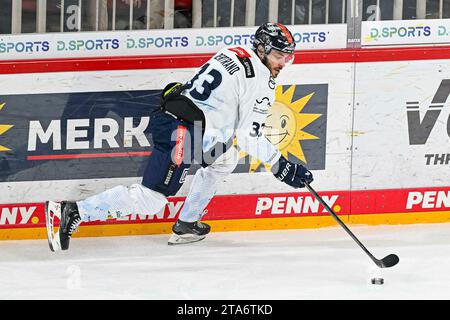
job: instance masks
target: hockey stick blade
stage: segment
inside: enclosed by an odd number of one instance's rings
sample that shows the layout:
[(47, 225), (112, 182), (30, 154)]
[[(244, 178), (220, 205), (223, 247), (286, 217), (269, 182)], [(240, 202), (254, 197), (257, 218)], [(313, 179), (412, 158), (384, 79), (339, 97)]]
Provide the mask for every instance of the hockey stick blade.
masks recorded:
[(317, 193), (310, 185), (307, 181), (303, 181), (306, 187), (328, 212), (336, 221), (358, 245), (371, 259), (378, 267), (383, 268), (387, 268), (391, 267), (395, 265), (399, 262), (399, 258), (396, 254), (391, 254), (387, 256), (380, 260), (374, 257), (370, 251), (366, 248), (337, 215), (328, 205)]
[(377, 262), (377, 265), (381, 268), (387, 268), (395, 266), (399, 262), (399, 258), (398, 256), (394, 254), (391, 254), (387, 256), (380, 260), (378, 260), (379, 264)]

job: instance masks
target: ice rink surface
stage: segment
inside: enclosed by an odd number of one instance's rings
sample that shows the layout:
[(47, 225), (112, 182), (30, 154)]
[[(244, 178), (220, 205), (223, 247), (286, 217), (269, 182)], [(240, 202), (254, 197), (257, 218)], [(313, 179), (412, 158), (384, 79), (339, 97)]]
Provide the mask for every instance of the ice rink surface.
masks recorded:
[[(212, 233), (204, 241), (189, 245), (167, 246), (168, 235), (91, 238), (73, 238), (70, 251), (56, 254), (49, 251), (46, 240), (20, 241), (0, 241), (0, 299), (217, 299), (222, 300), (247, 299), (251, 300), (266, 299), (284, 300), (303, 299), (450, 299), (450, 223), (440, 224), (390, 226), (349, 226), (356, 235), (379, 260), (392, 252), (400, 256), (400, 263), (391, 269), (379, 269), (339, 226), (320, 229)], [(385, 285), (370, 285), (370, 277), (384, 277)]]

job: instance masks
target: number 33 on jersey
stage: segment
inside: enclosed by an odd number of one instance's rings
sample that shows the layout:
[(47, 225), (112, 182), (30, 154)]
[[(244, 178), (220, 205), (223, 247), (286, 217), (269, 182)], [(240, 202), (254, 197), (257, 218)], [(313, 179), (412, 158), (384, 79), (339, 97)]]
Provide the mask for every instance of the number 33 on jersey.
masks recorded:
[(240, 148), (254, 157), (265, 163), (273, 164), (279, 159), (280, 153), (261, 132), (269, 109), (275, 98), (275, 81), (269, 70), (250, 47), (245, 46), (225, 48), (220, 51), (199, 69), (198, 73), (188, 82), (183, 93), (188, 97), (205, 113), (206, 125), (203, 141), (203, 148), (205, 152), (212, 148), (217, 142), (226, 143), (235, 135)]

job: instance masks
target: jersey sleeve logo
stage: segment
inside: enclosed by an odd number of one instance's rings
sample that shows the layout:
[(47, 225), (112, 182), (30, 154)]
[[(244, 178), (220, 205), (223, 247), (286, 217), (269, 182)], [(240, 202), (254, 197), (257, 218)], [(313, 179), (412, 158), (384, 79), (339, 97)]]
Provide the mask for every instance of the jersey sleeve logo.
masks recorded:
[(251, 56), (246, 50), (240, 47), (236, 47), (234, 48), (230, 48), (229, 50), (235, 53), (240, 58), (250, 58)]
[(238, 59), (244, 67), (246, 78), (251, 78), (255, 77), (255, 74), (253, 66), (250, 59), (251, 55), (244, 49), (240, 47), (235, 47), (237, 48), (230, 48), (229, 50), (235, 53)]

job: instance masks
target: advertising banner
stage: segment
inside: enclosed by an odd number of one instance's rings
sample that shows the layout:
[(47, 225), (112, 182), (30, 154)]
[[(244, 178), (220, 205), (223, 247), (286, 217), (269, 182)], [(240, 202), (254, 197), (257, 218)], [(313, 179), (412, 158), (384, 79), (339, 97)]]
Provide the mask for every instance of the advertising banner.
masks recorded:
[[(219, 196), (215, 197), (208, 206), (208, 212), (205, 219), (216, 220), (245, 219), (258, 219), (282, 217), (302, 217), (325, 216), (328, 214), (322, 205), (310, 194), (304, 192), (302, 193), (288, 193), (281, 195), (277, 194), (251, 195)], [(2, 205), (0, 211), (0, 229), (15, 228), (45, 227), (45, 222), (44, 205), (39, 203), (29, 204)], [(138, 213), (104, 222), (98, 221), (90, 223), (90, 225), (118, 224), (122, 224), (150, 222), (173, 222), (177, 219), (185, 200), (185, 197), (172, 197), (169, 203), (162, 211), (152, 214), (142, 213)], [(349, 196), (343, 192), (329, 193), (323, 195), (324, 200), (338, 211), (345, 210), (345, 213), (349, 211)]]
[[(229, 28), (173, 29), (169, 33), (165, 30), (127, 31), (68, 33), (56, 33), (17, 35), (0, 35), (0, 60), (35, 59), (85, 57), (116, 56), (160, 55), (179, 54), (213, 53), (226, 46), (243, 46), (252, 44), (256, 27), (237, 27)], [(288, 26), (292, 33), (298, 49), (306, 50), (313, 49), (345, 48), (347, 41), (347, 26), (343, 24), (332, 24), (330, 25), (296, 25)]]
[(426, 20), (407, 20), (385, 21), (366, 21), (362, 22), (362, 28), (361, 43), (363, 47), (378, 46), (414, 45), (439, 45), (450, 44), (450, 19), (428, 19)]
[[(3, 126), (0, 149), (2, 153), (0, 176), (0, 182), (36, 181), (97, 178), (135, 177), (142, 175), (146, 164), (146, 158), (151, 154), (150, 116), (159, 107), (161, 90), (149, 90), (147, 91), (125, 91), (84, 93), (4, 95), (0, 96)], [(272, 109), (270, 126), (276, 134), (272, 135), (270, 130), (266, 129), (267, 135), (286, 157), (294, 157), (305, 164), (309, 159), (311, 170), (325, 169), (326, 127), (328, 88), (326, 84), (302, 85), (281, 86), (277, 88), (279, 102)], [(250, 172), (250, 162), (252, 172), (264, 170), (263, 164), (243, 153), (241, 158), (243, 164), (237, 167), (236, 172)], [(309, 129), (299, 130), (300, 123), (303, 127)], [(279, 126), (286, 130), (280, 133)], [(301, 146), (300, 141), (304, 141), (305, 147)]]
[(448, 186), (450, 181), (450, 67), (448, 60), (434, 60), (432, 61), (412, 61), (373, 63), (361, 63), (356, 65), (356, 79), (355, 96), (356, 106), (354, 116), (354, 147), (352, 178), (353, 189), (402, 188), (424, 186)]
[[(450, 208), (450, 187), (348, 191), (334, 191), (320, 192), (321, 198), (345, 221), (363, 221), (367, 223), (416, 223), (418, 215), (428, 215), (427, 221), (443, 222), (447, 219)], [(220, 222), (235, 221), (243, 228), (254, 229), (256, 224), (269, 229), (275, 225), (284, 228), (307, 228), (330, 225), (331, 218), (326, 221), (318, 218), (329, 218), (327, 211), (309, 192), (296, 192), (229, 195), (219, 195), (214, 197), (208, 207), (204, 219), (218, 222), (219, 230), (225, 230), (220, 228)], [(130, 230), (148, 227), (148, 231), (155, 233), (168, 232), (172, 223), (177, 219), (185, 201), (185, 197), (171, 197), (165, 209), (153, 214), (138, 213), (116, 219), (110, 219), (104, 222), (98, 221), (83, 224), (83, 226), (125, 226), (124, 231), (116, 231), (115, 235), (122, 234), (130, 234)], [(22, 204), (0, 204), (0, 239), (4, 239), (2, 233), (15, 229), (25, 229), (45, 228), (44, 203), (32, 203)], [(242, 227), (247, 221), (252, 221), (246, 227)], [(45, 238), (45, 231), (40, 235)], [(398, 213), (404, 213), (399, 218)]]

